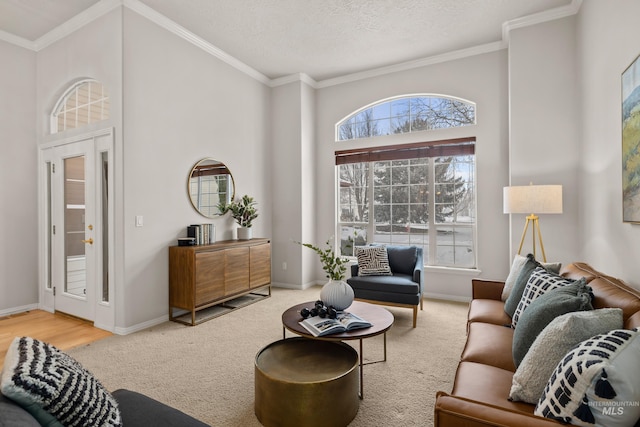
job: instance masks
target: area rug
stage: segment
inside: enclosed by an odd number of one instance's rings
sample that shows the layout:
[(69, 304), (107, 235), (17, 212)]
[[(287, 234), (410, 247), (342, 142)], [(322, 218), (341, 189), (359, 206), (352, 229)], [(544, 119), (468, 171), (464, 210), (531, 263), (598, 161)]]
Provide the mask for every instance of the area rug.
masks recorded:
[[(307, 291), (273, 288), (271, 297), (195, 326), (187, 326), (173, 322), (167, 322), (143, 331), (124, 336), (114, 336), (67, 351), (99, 379), (108, 390), (124, 388), (140, 392), (183, 411), (213, 426), (261, 426), (254, 413), (254, 360), (259, 350), (270, 343), (283, 338), (281, 315), (288, 307), (306, 301), (314, 301), (319, 297), (320, 287), (311, 287)], [(354, 427), (389, 426), (432, 426), (436, 390), (451, 391), (455, 371), (465, 340), (465, 323), (468, 304), (433, 300), (425, 300), (424, 311), (419, 312), (417, 328), (412, 328), (412, 310), (389, 307), (396, 320), (387, 334), (388, 358), (386, 362), (370, 364), (364, 367), (364, 396), (357, 415), (350, 425)], [(365, 361), (379, 361), (383, 356), (383, 337), (378, 336), (363, 340)], [(357, 340), (351, 344), (357, 349)]]

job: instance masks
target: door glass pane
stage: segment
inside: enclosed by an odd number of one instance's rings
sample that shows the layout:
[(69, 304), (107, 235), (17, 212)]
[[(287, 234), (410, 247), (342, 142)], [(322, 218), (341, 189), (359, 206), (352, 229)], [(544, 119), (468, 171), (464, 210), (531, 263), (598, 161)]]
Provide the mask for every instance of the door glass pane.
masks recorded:
[(64, 292), (83, 297), (86, 293), (86, 279), (85, 240), (85, 156), (78, 156), (64, 159), (64, 205), (65, 251), (66, 266), (65, 273)]
[(52, 207), (51, 203), (52, 183), (51, 179), (52, 173), (52, 162), (46, 162), (46, 207), (45, 205), (46, 213), (46, 230), (48, 230), (46, 240), (47, 253), (46, 258), (46, 281), (45, 285), (47, 289), (51, 289), (52, 285), (52, 234), (54, 234), (52, 219)]
[(109, 210), (108, 189), (108, 153), (104, 151), (101, 155), (101, 168), (100, 172), (101, 176), (101, 209), (99, 214), (102, 218), (97, 222), (102, 224), (102, 300), (104, 302), (109, 302), (109, 278), (108, 274), (109, 270), (109, 243), (108, 214)]

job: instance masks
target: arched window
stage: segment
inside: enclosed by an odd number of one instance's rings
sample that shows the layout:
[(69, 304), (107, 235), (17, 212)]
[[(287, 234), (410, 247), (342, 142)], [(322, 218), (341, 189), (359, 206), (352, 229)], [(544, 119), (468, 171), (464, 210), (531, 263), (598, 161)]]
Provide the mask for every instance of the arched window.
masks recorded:
[(336, 126), (336, 141), (346, 140), (437, 129), (465, 126), (475, 124), (475, 104), (462, 99), (439, 95), (426, 94), (422, 95), (408, 95), (391, 98), (363, 107), (341, 121)]
[[(475, 136), (469, 136), (427, 141), (424, 133), (402, 138), (387, 137), (391, 145), (352, 148), (335, 151), (337, 207), (336, 218), (336, 241), (343, 256), (354, 256), (354, 247), (370, 244), (403, 245), (416, 245), (423, 248), (425, 266), (464, 268), (476, 268), (476, 217)], [(388, 99), (363, 107), (336, 125), (336, 141), (465, 126), (475, 124), (476, 111), (474, 103), (456, 98), (430, 95), (406, 95)]]
[(63, 95), (59, 100), (53, 110), (51, 117), (51, 133), (54, 134), (65, 130), (77, 128), (109, 118), (110, 106), (109, 95), (105, 87), (101, 82), (91, 79), (86, 79), (74, 83)]

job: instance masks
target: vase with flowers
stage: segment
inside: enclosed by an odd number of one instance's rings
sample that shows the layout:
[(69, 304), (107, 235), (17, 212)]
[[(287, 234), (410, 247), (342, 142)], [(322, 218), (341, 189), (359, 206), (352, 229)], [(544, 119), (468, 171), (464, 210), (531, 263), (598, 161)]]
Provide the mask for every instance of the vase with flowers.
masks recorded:
[(325, 250), (312, 244), (296, 242), (301, 245), (311, 249), (319, 255), (322, 266), (327, 278), (330, 279), (323, 287), (320, 294), (320, 298), (327, 307), (332, 307), (339, 311), (346, 309), (352, 304), (354, 297), (354, 292), (350, 285), (344, 281), (346, 270), (349, 259), (336, 255), (330, 239), (327, 240)]

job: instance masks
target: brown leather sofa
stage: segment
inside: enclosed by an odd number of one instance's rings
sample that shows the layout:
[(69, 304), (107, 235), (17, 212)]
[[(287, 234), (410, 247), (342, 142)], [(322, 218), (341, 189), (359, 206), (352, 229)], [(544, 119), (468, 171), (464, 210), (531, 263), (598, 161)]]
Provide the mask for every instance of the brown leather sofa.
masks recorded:
[[(434, 427), (462, 426), (466, 427), (487, 426), (560, 426), (558, 422), (534, 415), (535, 405), (508, 400), (515, 368), (512, 356), (512, 342), (514, 330), (507, 326), (512, 321), (504, 311), (504, 302), (500, 300), (504, 282), (473, 279), (472, 284), (472, 300), (469, 308), (467, 328), (467, 341), (456, 372), (453, 389), (450, 393), (438, 392), (435, 405)], [(630, 287), (620, 280), (600, 273), (587, 264), (578, 262), (564, 267), (560, 274), (573, 279), (585, 277), (593, 290), (594, 297), (593, 308), (622, 308), (625, 329), (640, 327), (640, 291)]]

